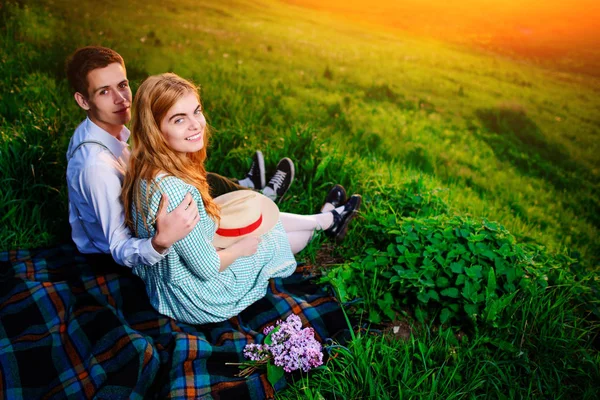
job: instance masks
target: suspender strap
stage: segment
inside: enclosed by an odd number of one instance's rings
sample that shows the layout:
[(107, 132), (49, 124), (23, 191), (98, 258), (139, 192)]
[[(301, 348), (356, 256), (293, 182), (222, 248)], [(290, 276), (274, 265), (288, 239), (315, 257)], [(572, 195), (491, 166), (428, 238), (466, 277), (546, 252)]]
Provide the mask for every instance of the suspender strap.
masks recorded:
[[(100, 253), (104, 253), (94, 241), (92, 238), (85, 225), (81, 214), (73, 202), (71, 205), (75, 210), (82, 229), (90, 242)], [(112, 156), (117, 159), (107, 146), (102, 143), (98, 141), (92, 140), (86, 140), (88, 141), (83, 141), (77, 145), (73, 151), (72, 150), (71, 155), (69, 158), (69, 162), (73, 158), (74, 154), (83, 146), (87, 144), (98, 145), (109, 151)]]
[(91, 140), (87, 140), (79, 143), (71, 153), (71, 155), (69, 158), (69, 160), (73, 158), (74, 154), (83, 146), (87, 144), (95, 144), (100, 146), (109, 151), (112, 156), (116, 159), (117, 159), (112, 152), (106, 145), (99, 141)]

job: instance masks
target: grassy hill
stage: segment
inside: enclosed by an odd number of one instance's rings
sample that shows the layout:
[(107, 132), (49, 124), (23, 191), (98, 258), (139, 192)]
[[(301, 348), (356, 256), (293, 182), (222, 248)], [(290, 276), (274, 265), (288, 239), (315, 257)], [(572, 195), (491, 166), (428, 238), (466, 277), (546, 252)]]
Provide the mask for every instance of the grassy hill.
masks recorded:
[[(317, 210), (327, 189), (336, 182), (364, 196), (364, 209), (343, 246), (324, 250), (339, 260), (363, 260), (387, 247), (392, 234), (407, 216), (443, 218), (423, 223), (441, 231), (454, 224), (452, 217), (475, 221), (498, 221), (525, 253), (536, 250), (527, 262), (527, 268), (537, 264), (567, 273), (575, 264), (580, 270), (580, 281), (569, 275), (573, 287), (595, 278), (588, 271), (597, 270), (600, 259), (600, 80), (589, 76), (554, 71), (464, 47), (397, 33), (364, 29), (326, 14), (271, 1), (180, 1), (174, 4), (154, 1), (41, 1), (33, 3), (13, 2), (0, 6), (0, 56), (3, 66), (0, 76), (0, 171), (3, 187), (0, 197), (0, 249), (41, 246), (68, 239), (64, 152), (72, 131), (85, 116), (76, 106), (67, 87), (63, 70), (65, 57), (80, 45), (99, 44), (115, 48), (125, 59), (134, 87), (149, 74), (173, 71), (200, 84), (206, 112), (215, 133), (210, 144), (208, 169), (233, 177), (245, 172), (254, 149), (261, 149), (272, 167), (284, 155), (296, 160), (297, 180), (281, 207), (285, 211), (312, 213)], [(584, 352), (591, 369), (576, 373), (568, 369), (561, 370), (574, 384), (563, 386), (550, 375), (541, 377), (544, 388), (515, 389), (519, 396), (564, 393), (598, 375), (598, 353), (589, 346), (599, 329), (580, 318), (576, 326), (586, 334), (566, 333), (557, 321), (548, 332), (568, 338), (573, 354)], [(578, 295), (546, 292), (528, 312), (556, 304), (556, 314), (578, 312), (570, 301)], [(452, 335), (439, 339), (433, 327), (419, 345), (455, 347)], [(483, 368), (478, 362), (486, 357), (470, 348), (455, 368)], [(500, 394), (528, 367), (519, 367), (496, 382)], [(362, 284), (373, 293), (373, 302), (387, 300), (377, 278)], [(487, 387), (474, 377), (464, 377), (473, 390), (489, 387), (493, 371), (488, 369)], [(364, 309), (372, 322), (382, 320), (373, 307)], [(303, 254), (314, 262), (319, 246), (315, 245)], [(543, 370), (546, 360), (532, 355), (530, 361)], [(346, 272), (337, 268), (328, 276), (332, 283)], [(483, 331), (471, 341), (487, 348)], [(369, 347), (363, 338), (354, 342), (357, 349)], [(344, 289), (364, 295), (359, 284)], [(447, 381), (457, 385), (453, 396), (459, 397), (461, 382)], [(597, 292), (586, 291), (597, 305)], [(582, 388), (580, 395), (593, 392), (591, 386)], [(552, 324), (551, 314), (538, 323)]]
[(347, 19), (367, 29), (386, 30), (405, 36), (414, 35), (437, 38), (445, 42), (455, 43), (486, 50), (524, 60), (559, 71), (582, 73), (598, 78), (600, 73), (600, 28), (597, 22), (600, 18), (600, 5), (595, 0), (575, 0), (569, 3), (559, 0), (548, 0), (543, 2), (510, 0), (463, 0), (451, 4), (442, 0), (432, 0), (425, 2), (418, 0), (406, 0), (400, 1), (384, 0), (368, 3), (358, 0), (330, 0), (326, 2), (315, 0), (282, 0), (287, 3), (307, 8), (313, 8), (340, 18)]
[[(499, 221), (520, 238), (539, 242), (554, 250), (576, 250), (596, 263), (600, 254), (598, 235), (600, 208), (598, 197), (600, 113), (600, 83), (588, 77), (539, 70), (528, 65), (433, 42), (375, 32), (365, 32), (312, 12), (290, 14), (286, 7), (273, 2), (202, 3), (182, 2), (175, 6), (138, 2), (76, 3), (56, 0), (53, 5), (20, 8), (15, 18), (23, 23), (18, 33), (19, 45), (31, 50), (6, 49), (3, 58), (10, 57), (7, 71), (10, 75), (12, 62), (25, 66), (33, 74), (14, 76), (22, 82), (17, 92), (2, 94), (6, 102), (16, 95), (12, 106), (1, 114), (8, 123), (21, 114), (19, 106), (35, 97), (47, 80), (60, 87), (60, 130), (55, 133), (64, 139), (83, 116), (69, 98), (62, 80), (64, 59), (75, 47), (95, 42), (117, 48), (126, 58), (131, 77), (138, 80), (149, 74), (173, 71), (200, 83), (211, 123), (217, 128), (210, 165), (221, 165), (222, 145), (246, 146), (241, 164), (245, 164), (251, 149), (261, 147), (274, 162), (292, 129), (311, 129), (324, 156), (337, 153), (336, 159), (346, 160), (345, 174), (357, 191), (371, 181), (399, 182), (421, 171), (434, 186), (447, 188), (448, 203), (458, 211)], [(245, 165), (234, 164), (222, 173), (236, 175), (245, 170)], [(19, 240), (8, 241), (2, 237), (2, 248), (20, 245)], [(341, 179), (329, 172), (319, 183)], [(299, 175), (308, 180), (310, 171), (300, 169)], [(289, 153), (298, 161), (304, 153)], [(294, 195), (305, 192), (298, 184)], [(350, 174), (351, 168), (361, 174)]]

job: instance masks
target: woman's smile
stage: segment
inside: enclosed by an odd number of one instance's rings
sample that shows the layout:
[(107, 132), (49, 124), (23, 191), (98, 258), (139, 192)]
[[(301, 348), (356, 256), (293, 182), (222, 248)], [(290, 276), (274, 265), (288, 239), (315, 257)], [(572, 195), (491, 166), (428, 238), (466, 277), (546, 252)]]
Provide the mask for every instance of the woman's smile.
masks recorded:
[(202, 140), (203, 137), (202, 133), (204, 132), (200, 132), (192, 136), (186, 138), (185, 140), (190, 141), (195, 141)]

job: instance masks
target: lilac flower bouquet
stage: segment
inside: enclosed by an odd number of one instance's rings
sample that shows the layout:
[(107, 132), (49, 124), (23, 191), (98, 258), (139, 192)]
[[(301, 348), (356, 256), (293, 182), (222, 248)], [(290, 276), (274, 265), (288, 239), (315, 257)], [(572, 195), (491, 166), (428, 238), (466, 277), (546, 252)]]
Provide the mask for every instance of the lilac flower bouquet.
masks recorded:
[(233, 365), (240, 365), (243, 369), (238, 376), (247, 376), (251, 374), (257, 369), (266, 366), (268, 380), (273, 385), (287, 372), (291, 372), (299, 369), (306, 373), (312, 368), (322, 365), (323, 354), (321, 344), (314, 338), (314, 331), (311, 327), (302, 329), (301, 319), (296, 315), (292, 314), (283, 322), (278, 320), (275, 326), (270, 326), (264, 329), (263, 333), (267, 335), (263, 344), (247, 344), (244, 349), (244, 356), (250, 360), (244, 363)]

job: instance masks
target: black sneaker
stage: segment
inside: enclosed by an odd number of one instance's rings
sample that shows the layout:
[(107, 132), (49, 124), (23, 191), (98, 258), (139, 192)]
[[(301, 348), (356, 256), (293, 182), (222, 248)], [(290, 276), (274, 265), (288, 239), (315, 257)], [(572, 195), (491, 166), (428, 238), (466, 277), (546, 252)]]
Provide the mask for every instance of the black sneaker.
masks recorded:
[(253, 156), (252, 163), (250, 169), (246, 175), (246, 178), (250, 179), (254, 185), (254, 189), (259, 190), (264, 189), (266, 181), (265, 176), (265, 168), (264, 159), (263, 155), (261, 151), (257, 150)]
[(326, 204), (330, 203), (335, 209), (346, 202), (346, 197), (347, 197), (345, 189), (340, 185), (336, 183), (328, 193), (322, 206), (320, 212), (322, 213), (324, 208)]
[(325, 235), (333, 239), (338, 243), (342, 242), (346, 235), (349, 223), (357, 214), (362, 201), (362, 197), (356, 194), (351, 196), (349, 200), (344, 205), (344, 210), (340, 213), (334, 210), (331, 211), (333, 215), (333, 223), (331, 227), (324, 231)]
[(275, 173), (264, 188), (262, 193), (274, 201), (279, 201), (287, 191), (293, 181), (295, 172), (292, 160), (286, 157), (286, 158), (281, 159), (277, 165)]

